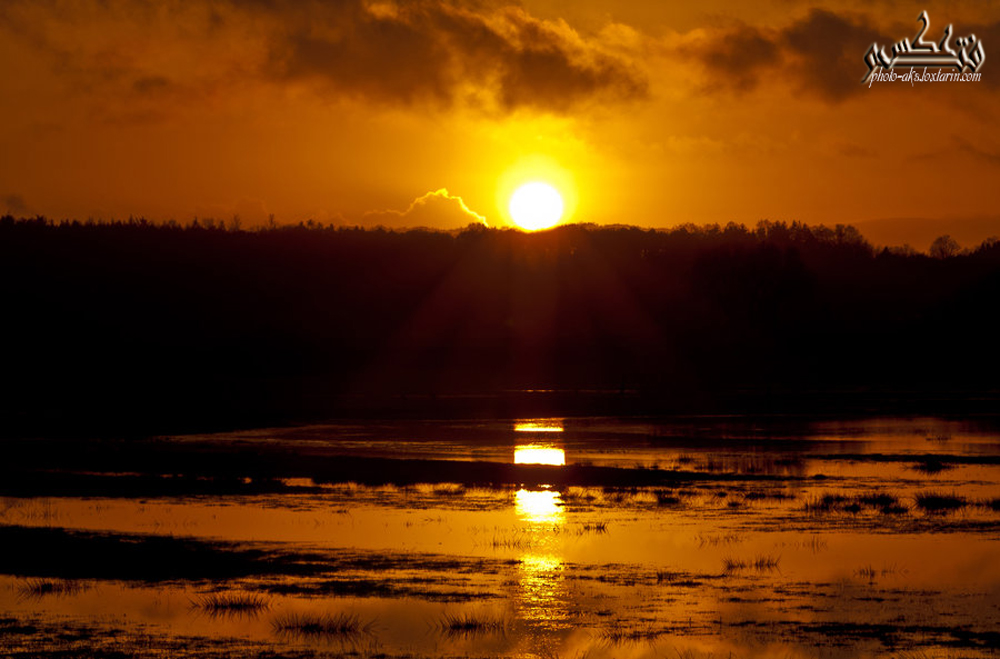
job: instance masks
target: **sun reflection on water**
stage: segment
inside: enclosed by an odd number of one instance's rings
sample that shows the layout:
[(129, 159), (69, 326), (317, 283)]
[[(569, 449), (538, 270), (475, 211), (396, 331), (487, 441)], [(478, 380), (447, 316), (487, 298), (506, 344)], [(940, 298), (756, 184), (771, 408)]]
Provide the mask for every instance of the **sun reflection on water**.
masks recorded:
[(563, 572), (560, 529), (565, 523), (565, 514), (560, 492), (556, 490), (534, 490), (520, 489), (515, 494), (515, 511), (519, 519), (527, 524), (532, 537), (531, 547), (519, 557), (519, 592), (517, 597), (521, 617), (534, 628), (552, 630), (565, 628), (569, 617)]
[(520, 575), (520, 593), (519, 602), (523, 618), (528, 622), (550, 629), (564, 627), (569, 617), (563, 580), (563, 563), (561, 557), (551, 554), (541, 554), (527, 553), (521, 557), (519, 565)]
[(562, 433), (564, 429), (563, 419), (523, 419), (515, 422), (514, 427), (514, 432), (549, 433)]
[(514, 447), (514, 464), (537, 464), (561, 466), (566, 464), (565, 453), (564, 449), (554, 447), (550, 445), (531, 444)]
[(560, 492), (550, 490), (532, 491), (520, 488), (515, 495), (515, 511), (520, 519), (534, 523), (562, 524), (564, 517)]

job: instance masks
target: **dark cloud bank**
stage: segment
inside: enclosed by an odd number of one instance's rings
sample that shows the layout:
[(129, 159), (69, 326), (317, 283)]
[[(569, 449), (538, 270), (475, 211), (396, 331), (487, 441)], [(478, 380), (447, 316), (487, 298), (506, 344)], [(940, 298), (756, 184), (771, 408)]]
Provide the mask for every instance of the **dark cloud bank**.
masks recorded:
[[(807, 16), (783, 28), (773, 29), (743, 24), (718, 33), (693, 52), (693, 57), (707, 69), (710, 82), (706, 85), (711, 91), (725, 90), (739, 94), (753, 90), (770, 76), (790, 81), (801, 91), (830, 103), (838, 103), (863, 92), (866, 88), (859, 82), (867, 71), (863, 56), (874, 41), (887, 49), (904, 37), (912, 37), (917, 27), (916, 21), (906, 22), (901, 15), (901, 21), (891, 26), (881, 25), (869, 17), (858, 15), (844, 15), (822, 9), (813, 9)], [(1000, 45), (1000, 21), (989, 24), (954, 24), (955, 35), (976, 34), (988, 49), (990, 44)], [(931, 27), (930, 38), (936, 41), (946, 23), (938, 22)], [(1000, 78), (984, 75), (983, 83), (993, 89), (1000, 82)]]
[[(174, 83), (196, 80), (211, 68), (206, 60), (200, 70), (160, 71), (161, 63), (149, 54), (157, 48), (135, 46), (134, 37), (147, 33), (154, 47), (166, 21), (179, 27), (167, 39), (190, 40), (191, 45), (220, 44), (205, 57), (222, 61), (246, 47), (245, 57), (232, 63), (232, 84), (254, 78), (281, 83), (302, 83), (333, 98), (354, 97), (391, 105), (427, 104), (440, 107), (464, 104), (490, 111), (509, 112), (524, 108), (559, 113), (587, 102), (617, 102), (643, 98), (648, 94), (648, 80), (632, 58), (605, 46), (599, 38), (582, 35), (561, 20), (543, 20), (516, 6), (424, 0), (402, 2), (234, 0), (153, 5), (135, 0), (93, 0), (64, 5), (49, 1), (10, 0), (0, 6), (0, 31), (6, 31), (51, 54), (64, 75), (86, 76), (88, 83), (128, 79), (129, 91), (142, 96), (170, 89)], [(95, 27), (102, 43), (64, 44), (58, 34)], [(121, 34), (123, 22), (131, 34)]]
[(351, 0), (330, 4), (315, 4), (289, 12), (283, 3), (265, 3), (260, 9), (280, 18), (270, 54), (269, 73), (277, 78), (314, 80), (327, 84), (333, 89), (389, 102), (431, 101), (445, 106), (459, 100), (473, 100), (485, 90), (487, 100), (505, 111), (526, 107), (561, 111), (587, 99), (627, 100), (646, 96), (648, 86), (642, 74), (626, 60), (604, 51), (594, 42), (586, 40), (563, 23), (541, 20), (516, 7), (491, 8), (461, 6), (434, 0), (388, 5), (373, 5)]

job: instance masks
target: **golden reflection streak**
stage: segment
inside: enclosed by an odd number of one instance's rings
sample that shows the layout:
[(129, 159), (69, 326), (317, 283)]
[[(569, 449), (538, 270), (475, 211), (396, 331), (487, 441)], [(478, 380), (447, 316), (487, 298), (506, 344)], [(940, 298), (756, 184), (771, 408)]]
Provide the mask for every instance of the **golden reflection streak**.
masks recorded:
[[(515, 493), (515, 511), (518, 518), (532, 527), (532, 536), (541, 536), (534, 552), (529, 551), (521, 556), (519, 566), (519, 607), (524, 620), (544, 628), (555, 629), (565, 626), (569, 616), (562, 573), (562, 558), (552, 551), (555, 539), (551, 534), (564, 524), (565, 518), (560, 492), (546, 489), (533, 491), (522, 488)], [(534, 443), (515, 446), (514, 464), (566, 465), (565, 450), (550, 443)], [(532, 433), (563, 433), (562, 419), (526, 419), (515, 422), (514, 431)]]
[(519, 581), (520, 591), (518, 597), (520, 615), (530, 624), (553, 630), (564, 628), (569, 618), (562, 572), (563, 561), (549, 535), (565, 522), (560, 492), (552, 490), (533, 491), (521, 489), (515, 493), (515, 511), (520, 519), (532, 525), (535, 534), (542, 534), (538, 549), (521, 554), (519, 565)]
[(562, 560), (557, 556), (546, 554), (524, 554), (520, 560), (519, 567), (521, 572), (520, 583), (521, 592), (519, 597), (522, 615), (526, 621), (532, 622), (548, 628), (557, 628), (563, 626), (570, 616), (565, 601), (566, 596), (562, 582)]
[(561, 494), (557, 491), (532, 491), (521, 489), (515, 493), (515, 511), (519, 518), (534, 523), (542, 523), (561, 524), (564, 519), (564, 512), (562, 507)]
[(514, 427), (514, 432), (556, 433), (560, 433), (564, 431), (564, 427), (562, 419), (523, 419), (515, 422)]
[(566, 464), (565, 453), (564, 449), (548, 446), (534, 444), (515, 446), (514, 455), (514, 464), (537, 464), (562, 466)]

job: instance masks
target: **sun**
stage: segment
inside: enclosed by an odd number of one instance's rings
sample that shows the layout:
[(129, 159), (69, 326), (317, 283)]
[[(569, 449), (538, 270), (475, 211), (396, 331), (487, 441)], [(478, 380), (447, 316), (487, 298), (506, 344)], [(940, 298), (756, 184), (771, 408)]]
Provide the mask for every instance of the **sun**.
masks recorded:
[(510, 197), (508, 208), (512, 219), (520, 228), (532, 231), (550, 228), (558, 223), (563, 216), (564, 204), (561, 194), (551, 185), (538, 181), (521, 184)]

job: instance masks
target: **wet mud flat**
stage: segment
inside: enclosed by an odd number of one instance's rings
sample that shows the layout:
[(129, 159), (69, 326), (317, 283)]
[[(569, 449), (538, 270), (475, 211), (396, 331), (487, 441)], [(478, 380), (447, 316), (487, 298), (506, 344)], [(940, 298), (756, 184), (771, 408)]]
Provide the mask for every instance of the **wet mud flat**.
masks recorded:
[(7, 656), (542, 657), (995, 656), (1000, 649), (1000, 436), (991, 423), (933, 419), (878, 419), (844, 422), (798, 422), (767, 427), (732, 419), (697, 419), (686, 423), (594, 418), (335, 425), (123, 441), (5, 441), (9, 459), (0, 470), (0, 654)]

